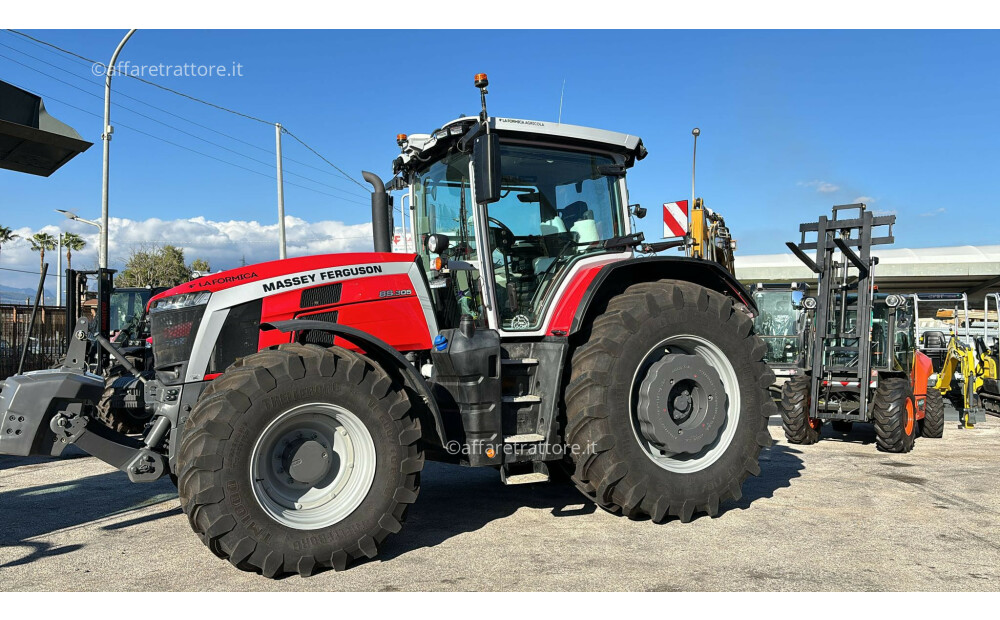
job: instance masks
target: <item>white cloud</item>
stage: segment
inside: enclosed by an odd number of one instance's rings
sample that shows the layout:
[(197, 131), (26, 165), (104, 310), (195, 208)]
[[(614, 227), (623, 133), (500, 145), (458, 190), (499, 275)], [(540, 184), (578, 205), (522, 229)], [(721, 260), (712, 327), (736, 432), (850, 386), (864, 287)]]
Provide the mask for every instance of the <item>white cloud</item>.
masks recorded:
[(869, 196), (861, 196), (854, 198), (853, 203), (864, 203), (867, 205), (871, 204), (877, 201), (877, 199), (873, 197)]
[(817, 180), (804, 182), (799, 182), (798, 185), (802, 186), (815, 188), (817, 192), (824, 193), (832, 193), (838, 191), (840, 187), (834, 184), (825, 181)]
[[(111, 218), (109, 229), (109, 267), (121, 270), (131, 250), (149, 244), (172, 244), (184, 249), (185, 258), (189, 263), (198, 257), (207, 260), (214, 271), (238, 267), (243, 259), (249, 264), (278, 259), (278, 223), (264, 224), (254, 221), (213, 221), (202, 217), (169, 220), (153, 218), (139, 221), (123, 218)], [(338, 221), (311, 222), (292, 216), (286, 216), (286, 244), (288, 257), (305, 255), (372, 250), (371, 223), (349, 225)], [(55, 237), (60, 231), (59, 227), (50, 225), (37, 230), (22, 227), (14, 232), (22, 238), (4, 245), (0, 254), (0, 284), (19, 288), (36, 286), (40, 254), (31, 250), (26, 238), (37, 232), (47, 232)], [(78, 222), (67, 221), (61, 229), (82, 235), (88, 246), (82, 251), (73, 253), (73, 266), (79, 269), (94, 269), (97, 264), (98, 230), (94, 227)], [(49, 273), (56, 274), (56, 252), (46, 252), (46, 261), (50, 264)], [(48, 278), (47, 288), (55, 290), (55, 278)]]
[(919, 214), (919, 217), (933, 217), (941, 214), (946, 213), (947, 209), (943, 207), (939, 207), (939, 208), (932, 211)]

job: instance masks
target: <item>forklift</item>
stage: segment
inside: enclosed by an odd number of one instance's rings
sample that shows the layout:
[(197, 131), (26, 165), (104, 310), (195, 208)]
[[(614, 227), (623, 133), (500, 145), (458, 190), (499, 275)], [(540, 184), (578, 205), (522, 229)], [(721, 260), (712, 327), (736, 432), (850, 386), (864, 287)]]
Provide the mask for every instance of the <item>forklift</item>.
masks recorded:
[[(834, 206), (832, 218), (821, 216), (817, 222), (800, 224), (800, 242), (785, 244), (818, 278), (817, 295), (803, 300), (803, 306), (814, 311), (812, 324), (806, 335), (809, 354), (802, 373), (784, 384), (779, 405), (786, 437), (791, 444), (812, 444), (819, 440), (823, 424), (829, 420), (835, 431), (849, 432), (856, 421), (875, 425), (877, 449), (900, 454), (912, 450), (918, 432), (926, 437), (940, 437), (943, 431), (943, 400), (939, 391), (927, 388), (933, 372), (930, 358), (916, 349), (916, 321), (906, 295), (878, 293), (873, 273), (879, 259), (871, 255), (872, 246), (892, 244), (895, 215), (875, 215), (862, 203)], [(805, 252), (815, 250), (815, 260)]]
[(81, 316), (83, 301), (93, 294), (89, 289), (90, 279), (96, 280), (96, 319), (90, 322), (88, 331), (82, 333), (73, 322), (67, 321), (66, 343), (70, 343), (75, 339), (86, 339), (94, 345), (86, 348), (86, 359), (72, 362), (84, 364), (89, 371), (105, 379), (105, 391), (95, 407), (96, 418), (110, 429), (126, 434), (142, 433), (152, 417), (144, 402), (144, 380), (153, 376), (152, 348), (147, 341), (150, 335), (146, 308), (151, 298), (167, 287), (141, 287), (115, 288), (113, 284), (114, 270), (104, 269), (86, 271), (70, 269), (66, 273), (67, 317)]

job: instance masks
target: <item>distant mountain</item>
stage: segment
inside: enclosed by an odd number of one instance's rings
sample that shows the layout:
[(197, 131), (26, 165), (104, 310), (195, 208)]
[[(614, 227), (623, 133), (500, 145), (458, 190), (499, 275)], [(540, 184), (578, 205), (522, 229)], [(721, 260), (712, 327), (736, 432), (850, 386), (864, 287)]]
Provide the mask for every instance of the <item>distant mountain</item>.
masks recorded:
[[(36, 288), (16, 288), (3, 285), (0, 285), (0, 304), (33, 304), (36, 292)], [(44, 293), (44, 304), (55, 304), (55, 293), (47, 289)]]

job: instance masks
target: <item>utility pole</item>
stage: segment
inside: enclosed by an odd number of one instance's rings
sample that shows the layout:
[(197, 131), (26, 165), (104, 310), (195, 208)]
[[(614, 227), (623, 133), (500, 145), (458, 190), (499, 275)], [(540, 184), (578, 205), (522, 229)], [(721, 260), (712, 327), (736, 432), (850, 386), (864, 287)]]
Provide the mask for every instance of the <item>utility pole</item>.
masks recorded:
[(276, 135), (277, 184), (279, 229), (279, 259), (286, 259), (286, 253), (285, 214), (284, 209), (283, 184), (282, 157), (281, 135), (282, 133), (282, 126), (279, 122), (275, 124)]
[(62, 306), (62, 242), (64, 233), (60, 231), (58, 235), (57, 256), (57, 279), (56, 302), (56, 306)]
[(110, 121), (110, 107), (111, 81), (117, 59), (123, 47), (137, 29), (131, 29), (117, 46), (106, 69), (105, 76), (104, 109), (104, 125), (102, 134), (103, 148), (102, 208), (101, 233), (99, 248), (99, 265), (100, 269), (106, 269), (108, 264), (109, 194), (109, 161), (110, 143), (113, 131)]

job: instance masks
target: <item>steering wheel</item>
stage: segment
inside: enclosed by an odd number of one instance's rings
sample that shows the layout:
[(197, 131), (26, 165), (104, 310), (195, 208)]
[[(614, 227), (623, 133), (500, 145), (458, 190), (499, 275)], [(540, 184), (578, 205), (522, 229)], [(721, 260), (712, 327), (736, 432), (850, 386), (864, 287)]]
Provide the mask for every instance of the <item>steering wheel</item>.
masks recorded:
[(503, 233), (502, 237), (497, 237), (497, 245), (504, 245), (505, 247), (509, 247), (513, 244), (515, 236), (511, 229), (494, 217), (488, 217), (488, 224), (495, 224), (497, 229)]

